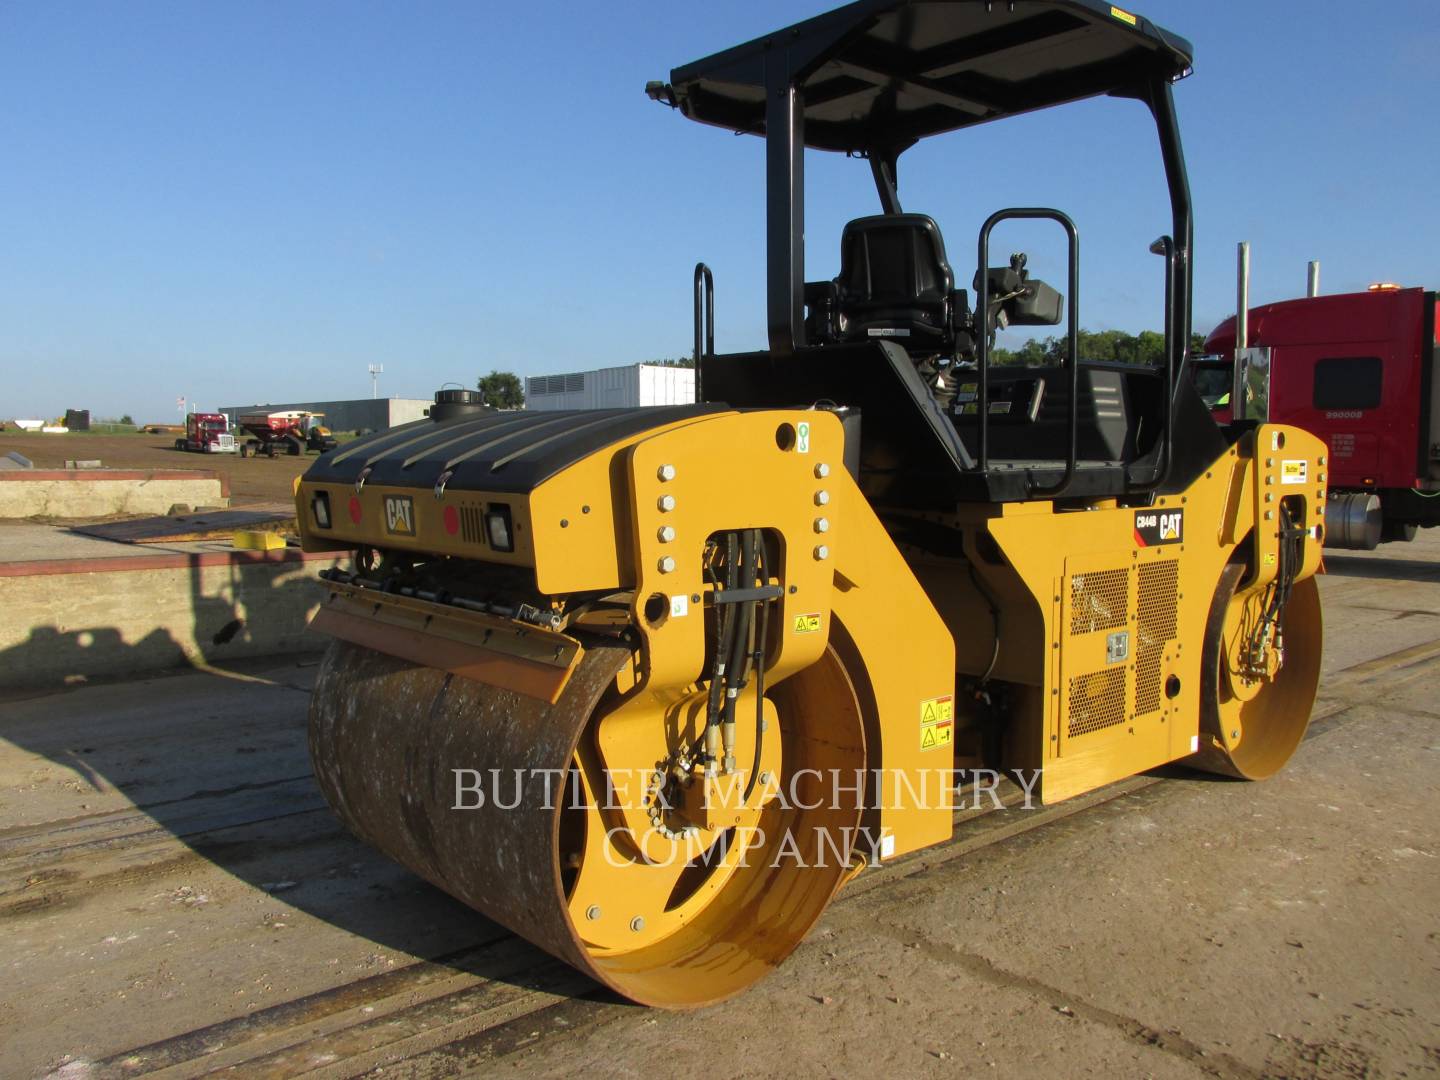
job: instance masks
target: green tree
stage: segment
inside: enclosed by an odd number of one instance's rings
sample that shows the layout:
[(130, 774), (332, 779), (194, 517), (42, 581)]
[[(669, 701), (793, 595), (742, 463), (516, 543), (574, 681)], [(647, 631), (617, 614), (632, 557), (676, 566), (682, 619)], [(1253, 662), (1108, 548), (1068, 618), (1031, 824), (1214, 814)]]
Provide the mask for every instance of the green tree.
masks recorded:
[(118, 422), (120, 425), (135, 426), (132, 417), (128, 413), (121, 416)]
[(683, 355), (673, 358), (659, 358), (646, 362), (652, 365), (683, 368), (693, 368), (695, 364), (693, 355)]
[[(1079, 352), (1083, 360), (1149, 365), (1163, 364), (1165, 357), (1165, 338), (1163, 333), (1149, 330), (1133, 335), (1121, 330), (1090, 331), (1082, 329), (1078, 335)], [(991, 355), (994, 362), (1034, 365), (1063, 363), (1069, 354), (1068, 336), (1062, 334), (1028, 340), (1019, 350), (995, 349)], [(1191, 354), (1198, 355), (1203, 346), (1203, 338), (1197, 334), (1192, 337)]]
[(997, 347), (991, 350), (991, 362), (998, 365), (1021, 365), (1036, 366), (1048, 363), (1047, 342), (1034, 338), (1027, 340), (1019, 349), (1014, 350)]
[(496, 409), (518, 409), (524, 407), (525, 395), (522, 381), (516, 374), (492, 369), (490, 373), (479, 378), (478, 387), (486, 404)]
[(1158, 364), (1163, 363), (1165, 358), (1165, 334), (1154, 331), (1142, 331), (1137, 339), (1138, 351), (1141, 363)]

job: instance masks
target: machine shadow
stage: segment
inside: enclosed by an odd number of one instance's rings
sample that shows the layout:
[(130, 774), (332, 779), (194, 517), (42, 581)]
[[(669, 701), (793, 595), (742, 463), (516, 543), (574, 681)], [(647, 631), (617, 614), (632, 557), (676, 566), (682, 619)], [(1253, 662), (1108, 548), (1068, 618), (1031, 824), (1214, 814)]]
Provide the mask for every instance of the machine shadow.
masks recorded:
[[(376, 964), (402, 965), (411, 957), (484, 979), (559, 994), (610, 996), (593, 983), (576, 990), (568, 968), (353, 837), (326, 805), (311, 771), (307, 742), (308, 697), (324, 643), (318, 636), (288, 657), (228, 659), (225, 645), (241, 638), (249, 611), (283, 609), (304, 614), (322, 598), (319, 583), (301, 575), (276, 584), (272, 575), (236, 575), (229, 595), (206, 595), (197, 570), (191, 574), (191, 616), (205, 656), (193, 660), (174, 634), (160, 628), (131, 643), (116, 626), (69, 630), (37, 625), (24, 643), (0, 651), (0, 672), (51, 672), (22, 689), (0, 691), (0, 739), (72, 773), (76, 794), (51, 824), (73, 837), (24, 867), (24, 875), (48, 880), (48, 864), (74, 863), (85, 843), (85, 828), (140, 814), (218, 869), (274, 899), (268, 918), (282, 923), (291, 912), (316, 919), (376, 946)], [(0, 894), (0, 920), (85, 902), (85, 894), (133, 872), (133, 867), (108, 868), (101, 860), (74, 877), (62, 871), (40, 896), (30, 892), (14, 901)], [(130, 805), (98, 813), (86, 809), (85, 797), (114, 791)], [(110, 669), (121, 667), (130, 674), (92, 678), (96, 657), (103, 654)], [(216, 951), (233, 947), (224, 939), (213, 942)], [(569, 991), (556, 978), (563, 967)]]
[(1363, 556), (1326, 551), (1324, 558), (1325, 572), (1332, 576), (1345, 577), (1433, 582), (1440, 579), (1440, 565), (1419, 560)]
[(1213, 772), (1209, 772), (1177, 762), (1172, 762), (1144, 771), (1144, 776), (1156, 779), (1179, 781), (1189, 783), (1239, 784), (1244, 785), (1252, 782), (1235, 777)]

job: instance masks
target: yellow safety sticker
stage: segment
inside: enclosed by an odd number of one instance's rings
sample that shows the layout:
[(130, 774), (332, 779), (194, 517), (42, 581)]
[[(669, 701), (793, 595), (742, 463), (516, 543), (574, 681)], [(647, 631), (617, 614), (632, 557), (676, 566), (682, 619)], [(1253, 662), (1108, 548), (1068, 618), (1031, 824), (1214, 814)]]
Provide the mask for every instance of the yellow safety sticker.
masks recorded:
[(1281, 461), (1281, 485), (1302, 485), (1308, 482), (1308, 460), (1288, 460)]
[(920, 749), (923, 751), (948, 746), (952, 743), (954, 712), (952, 695), (925, 700), (920, 703)]
[(821, 628), (822, 616), (818, 613), (795, 615), (793, 622), (793, 633), (817, 633)]
[(1136, 16), (1115, 6), (1111, 6), (1110, 12), (1113, 17), (1132, 26), (1137, 26), (1138, 20)]

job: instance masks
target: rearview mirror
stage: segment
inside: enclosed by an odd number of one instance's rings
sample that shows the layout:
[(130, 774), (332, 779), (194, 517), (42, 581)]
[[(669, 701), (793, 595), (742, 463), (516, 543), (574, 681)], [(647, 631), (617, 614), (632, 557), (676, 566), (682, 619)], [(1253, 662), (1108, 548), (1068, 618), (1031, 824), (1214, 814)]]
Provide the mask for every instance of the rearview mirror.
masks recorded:
[[(1056, 325), (1062, 320), (1063, 296), (1041, 280), (1030, 278), (1025, 268), (1025, 255), (1018, 254), (1013, 256), (1009, 267), (990, 267), (986, 273), (992, 316), (998, 315), (999, 326), (1016, 325)], [(979, 290), (979, 273), (974, 285)]]
[(1063, 295), (1039, 279), (1031, 279), (1024, 284), (1022, 294), (1007, 302), (1004, 306), (1011, 325), (1056, 325), (1061, 322), (1063, 310)]

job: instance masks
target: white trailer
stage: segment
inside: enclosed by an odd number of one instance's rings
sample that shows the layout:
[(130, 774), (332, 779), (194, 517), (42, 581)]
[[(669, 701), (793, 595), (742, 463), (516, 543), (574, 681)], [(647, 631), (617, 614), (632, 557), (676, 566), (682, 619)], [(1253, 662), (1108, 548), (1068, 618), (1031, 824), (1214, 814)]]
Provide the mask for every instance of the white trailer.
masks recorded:
[(540, 411), (619, 408), (693, 403), (695, 399), (695, 372), (693, 368), (648, 364), (636, 364), (625, 366), (562, 374), (531, 376), (526, 379), (526, 408)]

